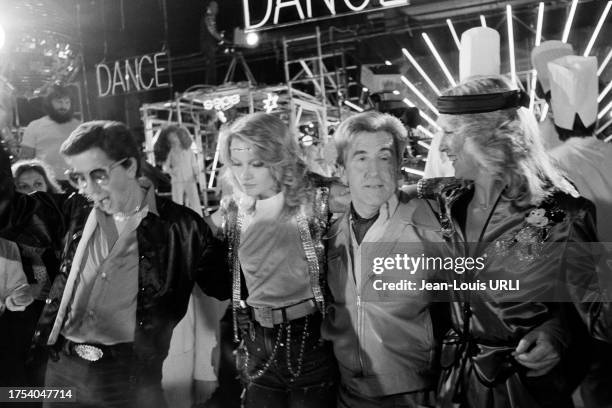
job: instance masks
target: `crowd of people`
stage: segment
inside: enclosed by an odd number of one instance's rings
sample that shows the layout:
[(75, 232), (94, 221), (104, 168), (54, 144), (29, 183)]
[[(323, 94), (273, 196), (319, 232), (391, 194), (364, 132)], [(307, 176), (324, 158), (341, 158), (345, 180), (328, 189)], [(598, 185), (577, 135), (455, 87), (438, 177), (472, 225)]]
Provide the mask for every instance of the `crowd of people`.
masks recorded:
[[(119, 122), (97, 121), (76, 124), (51, 154), (45, 136), (28, 136), (34, 159), (12, 163), (7, 151), (0, 149), (0, 332), (9, 334), (0, 337), (0, 386), (71, 388), (77, 401), (44, 401), (44, 407), (337, 407), (344, 408), (401, 407), (479, 408), (574, 407), (573, 394), (581, 386), (585, 408), (611, 407), (612, 305), (608, 296), (611, 280), (598, 243), (612, 241), (607, 213), (612, 201), (610, 146), (593, 137), (596, 120), (596, 66), (592, 58), (574, 56), (564, 43), (546, 42), (534, 53), (542, 95), (552, 107), (548, 119), (562, 143), (551, 152), (532, 112), (525, 93), (496, 72), (470, 76), (438, 97), (439, 128), (430, 162), (445, 157), (453, 169), (433, 170), (415, 186), (403, 186), (401, 167), (410, 130), (392, 115), (368, 110), (345, 119), (334, 132), (338, 173), (334, 178), (315, 174), (303, 159), (294, 132), (274, 114), (260, 113), (245, 115), (220, 131), (219, 150), (230, 192), (223, 197), (219, 211), (204, 217), (197, 191), (198, 170), (186, 130), (172, 126), (161, 131), (155, 149), (156, 159), (172, 176), (172, 200), (161, 196), (141, 173), (141, 150), (127, 127)], [(522, 283), (522, 290), (447, 290), (437, 294), (424, 289), (372, 299), (372, 281), (378, 277), (367, 262), (373, 255), (484, 259), (483, 269), (459, 274), (439, 267), (423, 279), (441, 284), (512, 279)], [(59, 113), (71, 109), (56, 88), (48, 101)], [(61, 163), (45, 163), (49, 157), (61, 157)], [(215, 343), (220, 351), (212, 364)]]

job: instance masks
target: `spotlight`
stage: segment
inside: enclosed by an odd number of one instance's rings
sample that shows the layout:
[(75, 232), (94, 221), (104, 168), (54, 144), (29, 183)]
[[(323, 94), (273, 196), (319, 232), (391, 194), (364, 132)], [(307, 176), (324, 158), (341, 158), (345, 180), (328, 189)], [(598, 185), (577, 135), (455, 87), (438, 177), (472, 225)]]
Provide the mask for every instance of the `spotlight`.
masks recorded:
[(214, 183), (215, 173), (218, 163), (219, 155), (219, 146), (217, 146), (214, 157), (212, 167), (211, 176), (210, 176), (208, 188), (211, 189), (214, 187)]
[(432, 54), (436, 60), (452, 86), (456, 86), (457, 85), (455, 81), (449, 71), (446, 65), (442, 59), (436, 48), (430, 39), (427, 33), (422, 33), (422, 36), (430, 50)]
[(598, 36), (604, 22), (612, 6), (612, 1), (608, 1), (608, 2), (603, 12), (593, 33), (585, 51), (583, 55), (585, 57), (589, 55)]
[(424, 176), (424, 172), (420, 170), (407, 167), (402, 167), (402, 170), (415, 175), (423, 177)]
[(578, 1), (579, 0), (572, 0), (572, 4), (570, 10), (565, 26), (563, 34), (562, 41), (563, 43), (567, 43), (575, 13)]
[(313, 136), (309, 135), (303, 135), (300, 140), (303, 146), (306, 147), (313, 145), (314, 141), (314, 140)]
[(0, 23), (0, 49), (4, 46), (5, 42), (5, 33), (4, 29)]
[(355, 104), (350, 101), (346, 100), (344, 100), (344, 104), (352, 108), (358, 112), (363, 112), (364, 110), (363, 108)]
[(217, 111), (217, 119), (222, 123), (226, 123), (227, 121), (227, 119), (223, 111)]
[(246, 33), (242, 28), (236, 27), (234, 30), (233, 38), (233, 42), (234, 46), (241, 48), (252, 48), (256, 47), (259, 43), (261, 39), (258, 33), (254, 32), (250, 32)]
[(251, 32), (246, 35), (246, 41), (249, 46), (255, 46), (258, 44), (259, 40), (259, 36), (258, 34), (254, 32)]
[(599, 67), (597, 74), (599, 76), (601, 76), (602, 73), (611, 59), (612, 59), (612, 50), (610, 50), (610, 51), (604, 59), (600, 66)]
[(512, 6), (508, 4), (506, 7), (508, 36), (509, 48), (509, 53), (511, 73), (511, 77), (513, 85), (516, 90), (517, 84), (516, 66), (515, 57), (513, 21)]
[(448, 26), (452, 36), (458, 49), (460, 50), (460, 41), (457, 34), (453, 24), (451, 20), (450, 19), (446, 19), (446, 22)]

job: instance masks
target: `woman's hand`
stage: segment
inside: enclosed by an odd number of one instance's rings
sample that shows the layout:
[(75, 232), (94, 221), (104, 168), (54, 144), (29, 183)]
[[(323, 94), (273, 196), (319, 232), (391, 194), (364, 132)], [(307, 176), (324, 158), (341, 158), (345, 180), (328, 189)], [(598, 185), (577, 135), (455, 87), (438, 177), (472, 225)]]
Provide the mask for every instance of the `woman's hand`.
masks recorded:
[(471, 182), (453, 177), (439, 177), (433, 178), (421, 179), (417, 184), (417, 196), (420, 198), (431, 199), (435, 199), (450, 190), (467, 187)]
[(330, 212), (335, 213), (343, 213), (347, 211), (350, 207), (351, 198), (350, 193), (349, 187), (343, 184), (338, 181), (334, 181), (329, 187), (329, 206)]
[(8, 310), (13, 311), (24, 311), (33, 301), (32, 291), (30, 286), (26, 283), (14, 289), (10, 295), (5, 299), (5, 305)]
[(216, 233), (216, 229), (220, 229), (222, 226), (223, 220), (223, 216), (220, 210), (215, 211), (211, 216), (210, 214), (210, 220), (214, 226), (215, 227), (215, 231)]
[(202, 404), (206, 402), (210, 398), (217, 387), (217, 381), (205, 381), (196, 379), (194, 382), (194, 404)]
[(544, 331), (536, 329), (528, 333), (520, 341), (513, 354), (518, 363), (530, 369), (526, 375), (532, 377), (545, 375), (559, 363), (561, 358), (557, 349), (555, 348), (553, 339)]

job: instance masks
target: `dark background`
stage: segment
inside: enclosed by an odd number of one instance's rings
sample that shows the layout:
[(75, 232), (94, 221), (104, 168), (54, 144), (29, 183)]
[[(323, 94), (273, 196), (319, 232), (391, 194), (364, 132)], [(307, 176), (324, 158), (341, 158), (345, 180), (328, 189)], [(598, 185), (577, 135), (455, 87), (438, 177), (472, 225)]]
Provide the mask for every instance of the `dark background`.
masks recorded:
[[(139, 107), (143, 103), (173, 99), (174, 94), (205, 81), (206, 61), (200, 49), (200, 22), (207, 4), (205, 0), (0, 0), (0, 21), (7, 33), (7, 47), (25, 32), (60, 33), (82, 51), (87, 74), (87, 92), (83, 94), (85, 119), (97, 118), (124, 120), (134, 127), (139, 125)], [(424, 89), (402, 55), (401, 48), (406, 47), (430, 73), (436, 83), (446, 86), (446, 81), (421, 37), (421, 32), (427, 32), (449, 66), (450, 72), (458, 72), (457, 50), (445, 22), (445, 18), (451, 18), (459, 35), (467, 29), (480, 24), (478, 14), (484, 14), (490, 27), (496, 28), (501, 34), (502, 72), (509, 72), (506, 32), (505, 4), (512, 3), (516, 17), (514, 25), (518, 71), (531, 69), (529, 54), (534, 44), (538, 1), (515, 0), (506, 2), (488, 1), (448, 1), (412, 0), (409, 6), (344, 17), (261, 32), (261, 42), (256, 49), (241, 49), (258, 84), (275, 84), (286, 82), (283, 67), (283, 38), (314, 33), (315, 27), (319, 26), (325, 48), (334, 48), (345, 55), (349, 64), (381, 64), (389, 60)], [(102, 61), (112, 62), (123, 58), (157, 52), (163, 49), (169, 51), (172, 71), (172, 88), (111, 97), (98, 98), (95, 77), (95, 65)], [(217, 21), (218, 31), (225, 31), (227, 42), (216, 48), (217, 82), (222, 81), (231, 59), (233, 28), (243, 26), (242, 0), (218, 0), (219, 10)], [(573, 43), (578, 53), (582, 53), (607, 1), (601, 0), (584, 0), (579, 3), (569, 42)], [(546, 1), (543, 31), (543, 39), (560, 39), (571, 1)], [(597, 55), (601, 62), (609, 50), (612, 16), (608, 16), (591, 55)], [(39, 114), (36, 110), (40, 103), (34, 99), (31, 103), (22, 103), (24, 122)], [(315, 16), (325, 10), (321, 0), (312, 0)], [(303, 46), (303, 54), (313, 54), (316, 50), (314, 41)], [(285, 8), (280, 19), (287, 22), (295, 17)], [(605, 84), (610, 80), (612, 67), (601, 78)], [(243, 73), (238, 68), (234, 81), (245, 80)], [(342, 12), (343, 1), (337, 0), (338, 12)], [(5, 49), (0, 58), (7, 58)], [(19, 67), (14, 65), (13, 70), (19, 73)]]

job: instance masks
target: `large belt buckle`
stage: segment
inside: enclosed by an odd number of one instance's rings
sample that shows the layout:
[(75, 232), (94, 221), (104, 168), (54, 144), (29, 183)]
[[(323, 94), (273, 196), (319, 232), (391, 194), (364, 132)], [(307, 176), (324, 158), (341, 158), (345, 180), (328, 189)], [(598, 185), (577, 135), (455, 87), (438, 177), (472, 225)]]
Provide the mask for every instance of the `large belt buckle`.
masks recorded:
[(88, 361), (93, 362), (97, 361), (101, 359), (104, 353), (100, 348), (90, 345), (82, 344), (78, 344), (74, 346), (75, 353), (81, 358)]
[(260, 325), (264, 327), (271, 328), (274, 326), (273, 315), (272, 308), (268, 307), (263, 307), (261, 308), (257, 308), (257, 312), (259, 320)]

